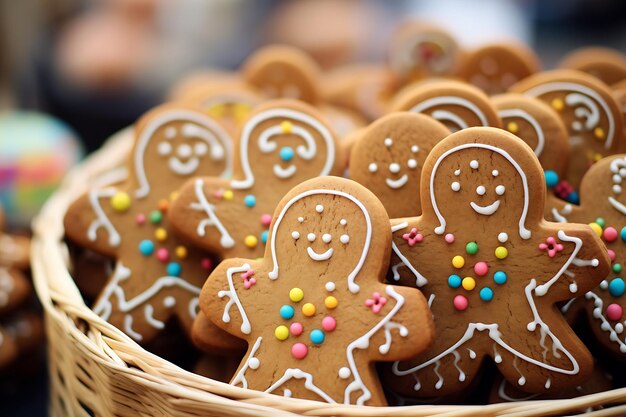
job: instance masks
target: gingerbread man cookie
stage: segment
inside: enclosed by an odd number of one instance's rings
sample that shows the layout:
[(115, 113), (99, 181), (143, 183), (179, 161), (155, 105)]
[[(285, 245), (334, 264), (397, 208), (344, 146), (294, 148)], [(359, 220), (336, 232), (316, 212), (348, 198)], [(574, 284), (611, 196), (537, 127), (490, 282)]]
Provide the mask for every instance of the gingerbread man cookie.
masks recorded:
[(570, 146), (566, 129), (558, 114), (548, 105), (536, 98), (510, 93), (492, 97), (492, 102), (496, 108), (505, 129), (519, 137), (531, 147), (538, 158), (545, 172), (547, 185), (551, 188), (557, 185), (559, 181), (565, 174), (570, 156)]
[(599, 286), (587, 292), (583, 300), (576, 302), (575, 306), (567, 305), (563, 309), (569, 314), (576, 314), (569, 311), (573, 308), (586, 310), (588, 319), (595, 337), (605, 349), (614, 352), (616, 356), (626, 363), (626, 335), (623, 330), (626, 325), (626, 288), (622, 269), (626, 262), (626, 200), (622, 195), (622, 188), (626, 179), (626, 155), (620, 154), (604, 158), (590, 168), (583, 178), (581, 186), (581, 198), (579, 206), (565, 203), (555, 199), (549, 200), (545, 218), (555, 221), (588, 223), (602, 239), (607, 247), (611, 264), (611, 269)]
[(231, 173), (232, 147), (231, 139), (223, 127), (208, 116), (190, 106), (171, 104), (156, 108), (141, 118), (136, 127), (136, 139), (130, 160), (128, 179), (118, 185), (91, 189), (69, 207), (64, 220), (66, 234), (73, 241), (89, 249), (117, 260), (113, 274), (102, 291), (93, 309), (97, 313), (139, 342), (148, 343), (165, 328), (170, 318), (177, 317), (188, 333), (195, 317), (200, 288), (211, 267), (211, 261), (201, 250), (190, 247), (172, 233), (166, 213), (176, 196), (175, 191), (188, 179), (195, 175), (209, 175), (229, 177)]
[(385, 399), (372, 362), (407, 358), (424, 350), (432, 340), (433, 330), (431, 316), (423, 296), (414, 289), (383, 284), (388, 263), (391, 243), (388, 218), (382, 205), (370, 191), (350, 180), (326, 176), (306, 181), (289, 192), (278, 205), (274, 214), (264, 259), (235, 259), (224, 260), (209, 277), (201, 292), (201, 309), (217, 326), (249, 342), (249, 350), (230, 384), (286, 396), (346, 404), (385, 405)]
[(414, 191), (419, 187), (423, 163), (431, 149), (442, 139), (450, 134), (449, 130), (443, 125), (430, 117), (423, 114), (404, 112), (390, 114), (379, 119), (366, 128), (356, 133), (350, 159), (350, 177), (370, 189), (381, 201), (385, 207), (389, 216), (395, 218), (421, 214), (420, 194)]
[(486, 95), (476, 87), (457, 81), (448, 81), (434, 80), (422, 82), (416, 85), (410, 86), (399, 92), (390, 105), (390, 112), (407, 111), (426, 114), (446, 125), (452, 132), (474, 126), (486, 126), (501, 127), (501, 122), (495, 109)]
[(574, 50), (560, 61), (559, 67), (562, 68), (581, 71), (589, 74), (609, 85), (615, 84), (626, 79), (626, 56), (618, 50), (600, 47), (587, 47)]
[(475, 50), (468, 52), (459, 70), (460, 77), (490, 95), (506, 92), (512, 85), (540, 70), (539, 60), (533, 51), (523, 44), (511, 41), (506, 43), (497, 43), (485, 45)]
[(464, 54), (456, 41), (448, 32), (437, 26), (429, 23), (417, 21), (411, 21), (399, 26), (391, 38), (389, 49), (389, 65), (396, 78), (397, 88), (408, 84), (414, 81), (429, 77), (442, 77), (455, 75), (460, 67)]
[(555, 70), (534, 75), (513, 86), (510, 91), (538, 98), (551, 106), (559, 114), (567, 129), (572, 152), (563, 186), (567, 189), (555, 192), (568, 194), (568, 201), (576, 203), (578, 199), (577, 193), (582, 177), (589, 167), (604, 156), (626, 151), (626, 144), (623, 137), (624, 122), (620, 106), (606, 85), (588, 74), (571, 70)]
[(588, 377), (592, 369), (592, 357), (554, 305), (583, 294), (598, 284), (609, 270), (609, 261), (605, 250), (596, 234), (587, 225), (546, 223), (543, 216), (546, 187), (542, 169), (532, 150), (520, 139), (506, 131), (492, 128), (469, 128), (448, 136), (431, 151), (422, 169), (422, 216), (392, 221), (395, 256), (391, 263), (401, 261), (403, 266), (394, 271), (402, 284), (420, 287), (429, 301), (436, 328), (435, 342), (426, 352), (408, 361), (397, 362), (385, 372), (386, 385), (402, 394), (423, 397), (447, 395), (465, 389), (476, 376), (488, 356), (508, 381), (527, 392), (551, 392), (578, 385)]

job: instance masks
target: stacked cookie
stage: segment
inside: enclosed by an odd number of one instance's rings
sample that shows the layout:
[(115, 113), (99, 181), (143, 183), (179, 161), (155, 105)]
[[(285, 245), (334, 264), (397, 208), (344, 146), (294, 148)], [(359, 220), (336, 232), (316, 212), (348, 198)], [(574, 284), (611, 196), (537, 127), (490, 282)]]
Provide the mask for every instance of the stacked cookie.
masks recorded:
[[(279, 395), (345, 404), (382, 405), (392, 402), (463, 401), (477, 388), (494, 381), (493, 401), (540, 396), (545, 399), (586, 386), (586, 392), (607, 388), (590, 352), (572, 328), (585, 311), (594, 331), (584, 335), (590, 347), (595, 339), (621, 361), (625, 359), (621, 244), (626, 241), (625, 206), (619, 199), (626, 166), (623, 116), (617, 94), (598, 77), (613, 81), (626, 69), (618, 58), (587, 51), (564, 61), (570, 69), (538, 73), (538, 59), (524, 46), (497, 44), (466, 52), (446, 33), (427, 24), (401, 26), (391, 44), (389, 65), (346, 68), (324, 75), (303, 52), (284, 47), (269, 47), (254, 53), (236, 73), (209, 73), (176, 87), (172, 101), (150, 111), (135, 125), (133, 146), (123, 175), (98, 183), (69, 207), (65, 219), (66, 237), (81, 248), (74, 261), (91, 252), (104, 256), (99, 275), (111, 261), (111, 276), (95, 289), (94, 311), (143, 345), (152, 348), (178, 327), (205, 356), (197, 372), (240, 386)], [(496, 366), (498, 378), (484, 366), (487, 361)]]

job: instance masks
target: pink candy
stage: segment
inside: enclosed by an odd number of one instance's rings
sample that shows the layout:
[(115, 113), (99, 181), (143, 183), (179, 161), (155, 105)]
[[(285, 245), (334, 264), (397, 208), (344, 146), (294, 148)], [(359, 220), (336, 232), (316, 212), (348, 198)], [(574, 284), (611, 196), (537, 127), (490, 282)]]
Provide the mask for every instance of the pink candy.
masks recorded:
[(609, 249), (608, 248), (607, 253), (611, 261), (614, 262), (616, 259), (616, 254), (614, 250)]
[(164, 262), (168, 261), (170, 257), (170, 255), (168, 250), (164, 248), (163, 248), (156, 250), (156, 256), (159, 261)]
[(290, 333), (291, 331), (292, 335), (297, 336), (301, 335), (303, 332), (303, 326), (301, 323), (295, 322), (290, 325)]
[(620, 320), (623, 314), (623, 310), (621, 306), (617, 304), (614, 303), (607, 306), (606, 313), (607, 319), (615, 321)]
[(269, 214), (263, 214), (261, 217), (261, 223), (262, 225), (267, 227), (270, 225), (272, 218), (273, 217)]
[(296, 343), (292, 346), (291, 350), (292, 356), (297, 359), (302, 359), (306, 357), (308, 352), (308, 350), (307, 346), (302, 343)]
[(461, 295), (456, 295), (453, 300), (453, 304), (456, 310), (461, 311), (463, 311), (467, 309), (469, 305), (468, 299), (465, 296)]
[(135, 219), (137, 224), (142, 225), (145, 223), (146, 219), (145, 215), (143, 214), (138, 214)]
[(488, 273), (488, 269), (489, 269), (488, 265), (486, 262), (480, 261), (482, 262), (479, 262), (474, 265), (474, 269), (475, 273), (479, 276), (484, 276)]
[(603, 237), (606, 241), (610, 243), (616, 240), (618, 236), (618, 231), (613, 227), (608, 227), (604, 230), (603, 235)]
[(455, 240), (455, 238), (453, 234), (449, 233), (447, 234), (446, 234), (444, 238), (446, 242), (450, 244), (454, 242)]
[(336, 321), (333, 317), (327, 316), (322, 321), (322, 327), (325, 331), (329, 332), (333, 331), (336, 327)]

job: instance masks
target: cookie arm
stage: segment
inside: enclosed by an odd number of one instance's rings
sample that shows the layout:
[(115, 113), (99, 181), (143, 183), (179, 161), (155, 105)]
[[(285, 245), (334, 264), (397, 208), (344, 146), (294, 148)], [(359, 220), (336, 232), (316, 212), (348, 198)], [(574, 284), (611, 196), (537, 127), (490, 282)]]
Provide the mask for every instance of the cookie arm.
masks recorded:
[[(73, 203), (69, 208), (64, 219), (64, 226), (66, 235), (72, 240), (83, 246), (102, 253), (109, 256), (115, 256), (115, 250), (121, 243), (121, 237), (110, 217), (113, 212), (111, 205), (107, 204), (101, 204), (102, 199), (110, 199), (119, 191), (115, 188), (110, 187), (101, 189), (92, 189)], [(101, 234), (101, 230), (105, 232)]]
[(187, 182), (181, 189), (169, 213), (169, 220), (177, 233), (190, 239), (197, 245), (206, 249), (212, 249), (219, 244), (223, 248), (230, 248), (234, 246), (235, 242), (231, 234), (217, 214), (214, 205), (210, 203), (207, 197), (208, 192), (206, 178), (196, 178)]
[(410, 246), (408, 241), (402, 237), (411, 232), (413, 229), (418, 230), (418, 225), (414, 218), (391, 219), (392, 243), (392, 256), (390, 270), (391, 282), (398, 282), (404, 285), (415, 286), (419, 288), (427, 284), (428, 280), (418, 271), (416, 259), (421, 248), (414, 246)]
[(545, 216), (549, 221), (561, 223), (572, 221), (576, 218), (576, 211), (580, 211), (580, 208), (571, 204), (552, 195), (548, 194), (545, 207)]

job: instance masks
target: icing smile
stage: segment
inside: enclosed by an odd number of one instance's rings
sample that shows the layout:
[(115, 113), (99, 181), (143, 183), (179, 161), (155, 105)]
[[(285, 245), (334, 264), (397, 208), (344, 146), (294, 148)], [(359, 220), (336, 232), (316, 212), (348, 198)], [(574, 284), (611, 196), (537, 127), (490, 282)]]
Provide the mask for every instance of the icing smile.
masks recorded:
[(199, 159), (195, 156), (190, 158), (187, 162), (183, 162), (177, 157), (171, 156), (168, 161), (170, 169), (174, 172), (181, 175), (187, 175), (191, 174), (196, 171), (199, 165)]
[(310, 246), (308, 247), (307, 248), (307, 252), (310, 258), (316, 261), (324, 261), (330, 259), (334, 252), (333, 248), (330, 248), (324, 252), (320, 254), (316, 253)]
[(295, 165), (290, 165), (286, 168), (282, 168), (279, 164), (275, 164), (273, 167), (273, 171), (275, 175), (279, 178), (285, 179), (291, 177), (295, 174), (297, 169)]
[(500, 204), (500, 200), (495, 200), (492, 204), (485, 206), (480, 206), (473, 202), (470, 202), (470, 205), (475, 212), (482, 215), (491, 215), (495, 213), (498, 209)]
[(407, 174), (404, 174), (403, 176), (396, 180), (391, 180), (393, 179), (386, 178), (386, 183), (389, 187), (393, 189), (397, 189), (405, 185), (408, 180), (408, 178)]

